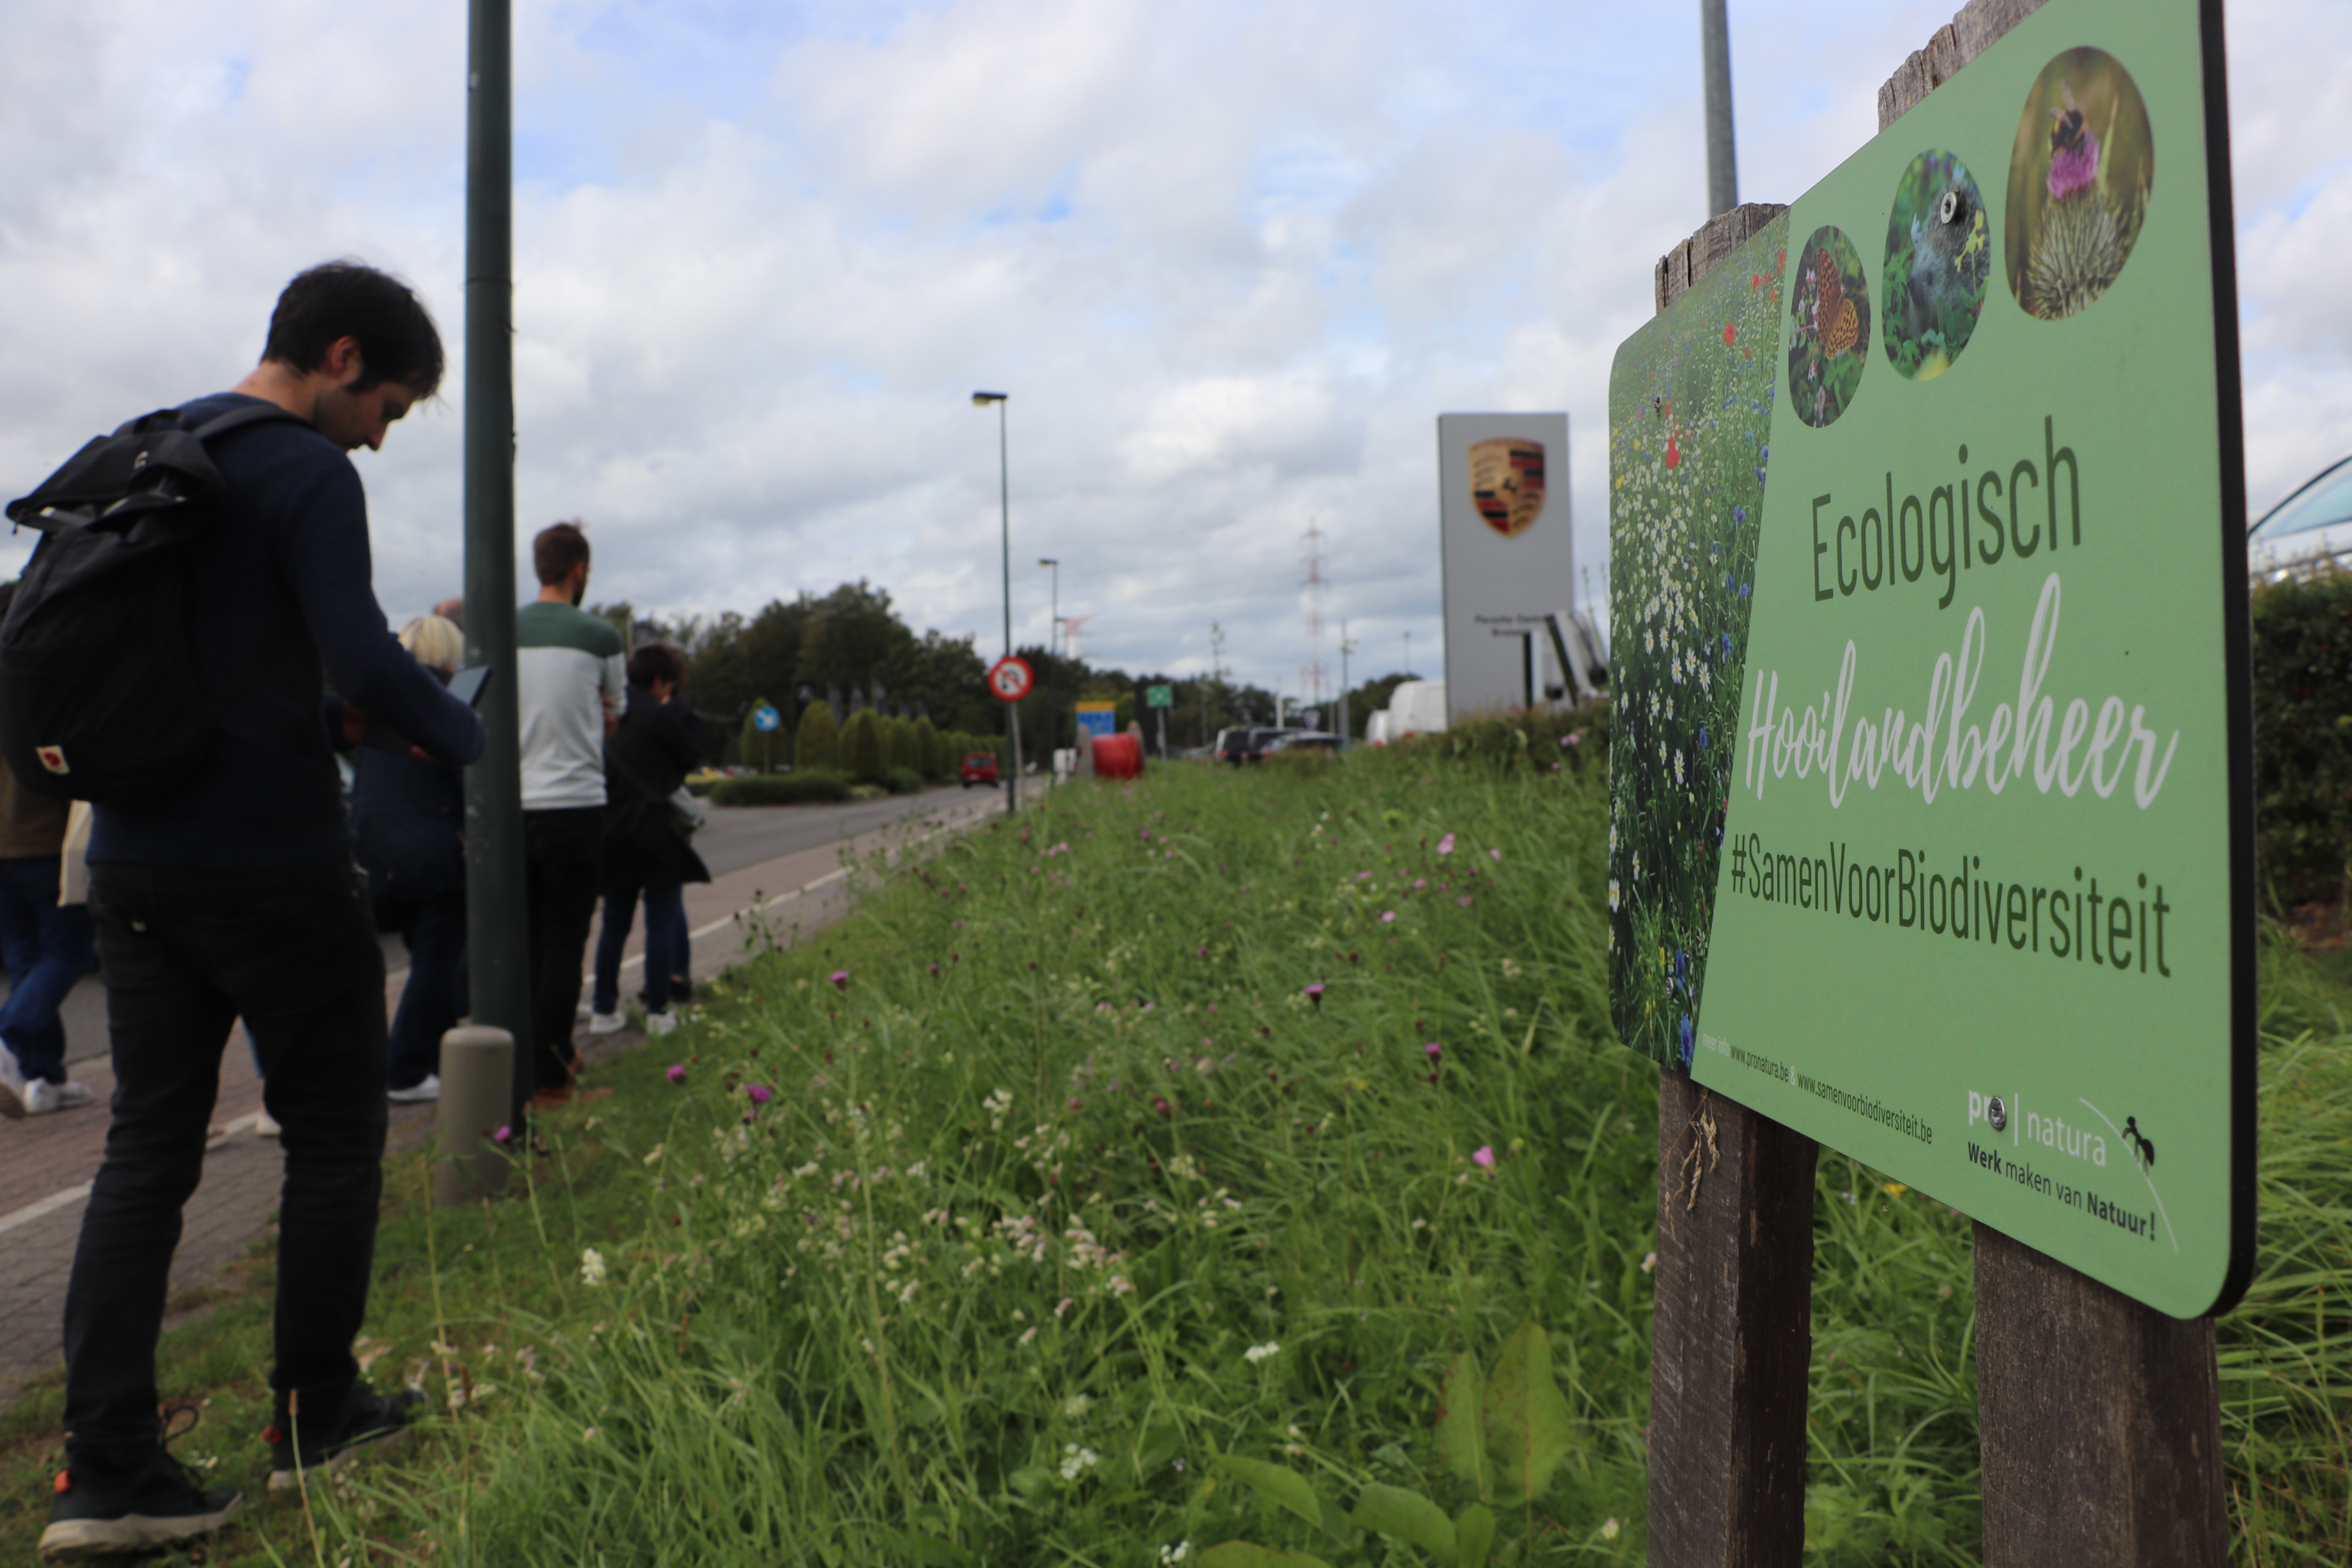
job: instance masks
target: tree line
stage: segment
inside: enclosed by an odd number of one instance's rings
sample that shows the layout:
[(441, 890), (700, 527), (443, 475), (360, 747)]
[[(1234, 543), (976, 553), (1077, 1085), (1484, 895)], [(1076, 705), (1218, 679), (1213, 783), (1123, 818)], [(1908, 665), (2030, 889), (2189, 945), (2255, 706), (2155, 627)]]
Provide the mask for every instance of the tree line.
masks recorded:
[[(862, 579), (823, 594), (775, 600), (751, 616), (730, 610), (715, 616), (640, 617), (627, 602), (590, 607), (622, 631), (631, 644), (657, 640), (678, 647), (688, 660), (687, 699), (700, 716), (705, 761), (714, 766), (837, 766), (839, 741), (860, 712), (872, 711), (887, 736), (888, 720), (926, 721), (935, 736), (970, 739), (972, 748), (1001, 750), (1007, 716), (984, 682), (989, 664), (971, 636), (952, 637), (933, 629), (918, 633), (900, 617), (888, 592)], [(1041, 766), (1052, 747), (1075, 745), (1078, 702), (1110, 701), (1118, 730), (1140, 720), (1148, 748), (1159, 751), (1162, 727), (1145, 694), (1154, 685), (1170, 688), (1164, 734), (1171, 753), (1204, 747), (1223, 727), (1276, 723), (1275, 694), (1223, 675), (1183, 676), (1090, 664), (1083, 659), (1030, 644), (1016, 649), (1035, 674), (1035, 686), (1019, 710), (1023, 756)], [(1354, 735), (1404, 675), (1390, 674), (1349, 693)], [(824, 752), (802, 761), (794, 755), (803, 722), (820, 703), (831, 738)], [(772, 733), (756, 730), (750, 716), (761, 702), (776, 708), (780, 723)], [(1339, 715), (1328, 712), (1324, 726), (1335, 728)]]

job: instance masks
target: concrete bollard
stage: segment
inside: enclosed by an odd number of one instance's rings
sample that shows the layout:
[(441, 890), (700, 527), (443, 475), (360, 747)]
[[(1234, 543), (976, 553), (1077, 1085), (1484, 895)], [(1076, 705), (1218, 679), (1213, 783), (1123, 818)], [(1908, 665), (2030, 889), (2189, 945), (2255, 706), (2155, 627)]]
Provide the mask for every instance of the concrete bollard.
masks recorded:
[(510, 1032), (484, 1025), (452, 1028), (442, 1039), (439, 1069), (443, 1091), (438, 1104), (439, 1151), (436, 1161), (435, 1200), (444, 1207), (503, 1193), (510, 1166), (508, 1153), (491, 1139), (497, 1128), (509, 1124), (515, 1047)]

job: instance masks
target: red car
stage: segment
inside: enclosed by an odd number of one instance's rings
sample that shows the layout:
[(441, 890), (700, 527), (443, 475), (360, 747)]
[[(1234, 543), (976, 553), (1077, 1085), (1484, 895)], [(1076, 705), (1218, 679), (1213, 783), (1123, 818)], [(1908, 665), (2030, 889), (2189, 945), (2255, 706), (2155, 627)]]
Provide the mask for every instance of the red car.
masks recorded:
[(993, 754), (974, 752), (964, 755), (961, 768), (961, 783), (967, 788), (975, 783), (992, 785), (999, 781), (998, 762)]

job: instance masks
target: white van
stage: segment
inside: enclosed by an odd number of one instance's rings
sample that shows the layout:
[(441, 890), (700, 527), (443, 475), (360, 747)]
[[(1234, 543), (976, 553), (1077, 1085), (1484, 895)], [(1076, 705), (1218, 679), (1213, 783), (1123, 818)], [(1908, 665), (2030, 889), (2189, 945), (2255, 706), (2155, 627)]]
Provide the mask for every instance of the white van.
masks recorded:
[(1373, 712), (1369, 716), (1364, 739), (1367, 745), (1377, 747), (1385, 746), (1389, 737), (1390, 712), (1386, 708)]
[(1384, 738), (1391, 741), (1401, 740), (1413, 735), (1441, 733), (1448, 727), (1444, 682), (1439, 681), (1412, 681), (1401, 683), (1391, 694)]

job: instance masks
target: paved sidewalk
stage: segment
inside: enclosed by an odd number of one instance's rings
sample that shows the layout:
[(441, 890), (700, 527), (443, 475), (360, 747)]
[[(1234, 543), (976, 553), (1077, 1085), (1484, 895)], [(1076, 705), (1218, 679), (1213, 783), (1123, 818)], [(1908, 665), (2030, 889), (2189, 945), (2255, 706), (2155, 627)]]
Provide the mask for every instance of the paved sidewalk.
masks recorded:
[[(13, 1402), (23, 1383), (62, 1364), (62, 1303), (88, 1187), (100, 1163), (109, 1117), (97, 1108), (0, 1124), (0, 1408)], [(768, 929), (780, 947), (841, 917), (851, 903), (845, 859), (974, 823), (1000, 808), (987, 800), (950, 806), (847, 841), (798, 852), (685, 889), (695, 976), (704, 978), (745, 959), (747, 916)], [(239, 1030), (225, 1053), (214, 1120), (226, 1130), (209, 1147), (202, 1183), (184, 1211), (184, 1229), (171, 1277), (173, 1300), (202, 1285), (271, 1229), (278, 1203), (283, 1166), (276, 1143), (253, 1133), (262, 1090)], [(434, 1105), (392, 1105), (390, 1142), (394, 1149), (412, 1146), (434, 1129)], [(105, 1103), (114, 1088), (110, 1062), (103, 1057), (78, 1063), (74, 1071)], [(623, 991), (634, 992), (642, 963), (642, 911), (628, 946)], [(609, 1056), (644, 1039), (635, 1028), (593, 1041), (592, 1058)], [(407, 974), (404, 967), (387, 977), (387, 1007), (395, 1004)]]

